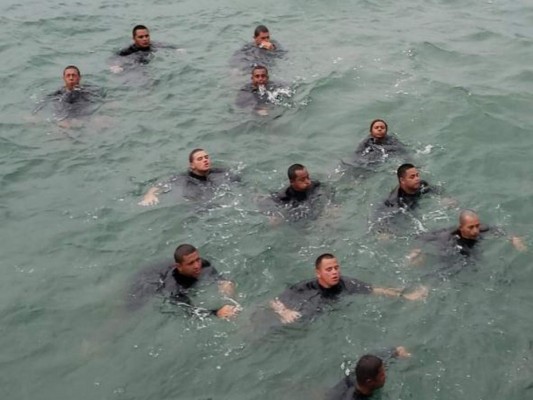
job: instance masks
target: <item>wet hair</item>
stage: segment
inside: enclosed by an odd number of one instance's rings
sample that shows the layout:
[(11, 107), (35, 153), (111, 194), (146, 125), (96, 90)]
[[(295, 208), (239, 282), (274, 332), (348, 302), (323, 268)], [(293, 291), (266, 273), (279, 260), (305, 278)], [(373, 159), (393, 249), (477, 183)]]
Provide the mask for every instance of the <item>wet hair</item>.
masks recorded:
[(265, 70), (265, 71), (268, 76), (268, 70), (265, 66), (261, 65), (256, 65), (252, 68), (251, 72), (252, 76), (256, 70)]
[(355, 370), (356, 380), (359, 385), (364, 385), (368, 384), (369, 379), (371, 381), (376, 379), (378, 375), (383, 364), (383, 360), (374, 355), (367, 354), (362, 356), (358, 361)]
[(403, 163), (397, 170), (397, 175), (398, 179), (403, 178), (408, 170), (412, 168), (416, 168), (413, 164), (409, 163)]
[(63, 71), (63, 76), (65, 73), (68, 69), (75, 69), (80, 77), (81, 77), (81, 73), (78, 67), (74, 65), (70, 65), (66, 67), (65, 67)]
[(296, 171), (300, 171), (306, 169), (306, 167), (301, 164), (292, 164), (288, 169), (287, 174), (290, 181), (293, 181), (296, 177)]
[(324, 259), (334, 259), (335, 257), (333, 254), (329, 253), (322, 253), (315, 261), (315, 268), (318, 269)]
[(262, 33), (269, 33), (269, 32), (268, 28), (264, 25), (259, 25), (255, 28), (254, 33), (254, 38), (258, 36)]
[(175, 262), (179, 264), (183, 261), (183, 257), (191, 254), (197, 251), (197, 249), (193, 246), (189, 244), (180, 244), (176, 249), (174, 253), (174, 258)]
[(478, 218), (479, 218), (478, 214), (474, 211), (469, 209), (464, 209), (460, 211), (459, 216), (459, 222), (460, 226), (463, 225), (465, 219), (469, 217)]
[(205, 151), (204, 149), (200, 148), (194, 148), (189, 154), (189, 161), (190, 163), (193, 162), (194, 156), (197, 153), (201, 151)]
[(146, 26), (142, 25), (137, 25), (133, 28), (132, 32), (132, 36), (135, 37), (137, 31), (140, 30), (147, 30), (148, 32), (148, 28)]
[(374, 124), (378, 122), (382, 122), (385, 126), (387, 133), (388, 131), (388, 126), (386, 122), (382, 119), (374, 119), (371, 123), (369, 129), (370, 133), (371, 132)]

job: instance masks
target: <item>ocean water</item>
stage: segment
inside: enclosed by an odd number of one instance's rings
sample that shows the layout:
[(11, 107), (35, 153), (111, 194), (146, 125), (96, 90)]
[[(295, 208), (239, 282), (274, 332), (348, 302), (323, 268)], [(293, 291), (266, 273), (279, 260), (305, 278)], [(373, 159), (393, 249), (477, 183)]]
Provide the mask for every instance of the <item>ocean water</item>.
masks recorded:
[[(446, 281), (425, 278), (438, 267), (430, 262), (419, 268), (408, 266), (405, 256), (415, 244), (413, 233), (454, 225), (460, 207), (477, 209), (483, 221), (522, 237), (531, 248), (533, 119), (533, 4), (523, 1), (302, 1), (270, 2), (228, 0), (142, 3), (137, 1), (42, 2), (0, 0), (4, 37), (1, 44), (0, 78), (4, 94), (0, 99), (1, 180), (0, 391), (2, 399), (319, 399), (363, 353), (402, 344), (412, 352), (412, 358), (390, 365), (387, 382), (377, 399), (532, 399), (533, 392), (531, 289), (533, 282), (530, 252), (518, 253), (505, 238), (486, 240), (479, 260)], [(154, 295), (141, 309), (129, 310), (127, 291), (142, 269), (159, 260), (170, 259), (177, 244), (190, 242), (221, 271), (237, 283), (237, 298), (244, 310), (234, 322), (186, 317)], [(424, 179), (442, 185), (459, 206), (447, 208), (437, 199), (424, 200), (412, 221), (386, 241), (368, 231), (373, 210), (394, 186), (398, 161), (391, 160), (363, 180), (338, 173), (339, 160), (348, 160), (373, 118), (382, 118), (410, 149)], [(274, 329), (254, 324), (253, 315), (291, 283), (313, 277), (313, 260), (322, 252), (335, 252), (345, 274), (381, 286), (399, 287), (426, 284), (431, 290), (424, 302), (410, 302), (371, 296), (354, 296), (310, 323)], [(265, 118), (234, 106), (237, 92), (250, 78), (229, 65), (232, 54), (250, 39), (258, 23), (264, 23), (288, 53), (270, 69), (271, 78), (288, 84), (295, 93)], [(308, 223), (272, 226), (258, 208), (257, 198), (286, 185), (286, 167), (296, 162), (305, 164), (313, 177), (337, 187), (336, 208)], [(186, 169), (188, 152), (197, 146), (207, 149), (216, 165), (229, 167), (241, 174), (242, 184), (220, 190), (206, 206), (183, 200), (175, 191), (162, 196), (160, 205), (147, 208), (136, 205), (145, 191), (153, 184)], [(60, 128), (49, 107), (32, 113), (44, 96), (61, 86), (62, 69), (71, 63), (80, 67), (83, 81), (103, 88), (107, 95), (91, 116), (69, 128)], [(121, 74), (110, 73), (113, 52), (129, 44), (131, 28), (139, 22), (149, 26), (153, 40), (174, 45), (179, 49), (161, 49), (149, 64)]]

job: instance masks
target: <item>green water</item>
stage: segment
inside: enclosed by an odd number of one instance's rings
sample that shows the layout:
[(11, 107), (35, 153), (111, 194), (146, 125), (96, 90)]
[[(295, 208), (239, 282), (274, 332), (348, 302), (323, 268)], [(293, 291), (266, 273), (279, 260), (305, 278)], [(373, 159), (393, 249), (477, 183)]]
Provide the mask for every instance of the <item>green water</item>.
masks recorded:
[[(517, 253), (505, 239), (483, 242), (483, 256), (475, 266), (444, 282), (433, 282), (426, 302), (414, 303), (368, 296), (355, 297), (310, 324), (262, 333), (253, 331), (249, 316), (289, 284), (312, 276), (314, 257), (327, 250), (337, 254), (344, 273), (381, 286), (416, 285), (431, 266), (421, 270), (408, 267), (404, 256), (413, 244), (408, 234), (386, 243), (367, 233), (369, 215), (395, 184), (393, 162), (368, 179), (356, 182), (333, 173), (340, 159), (349, 159), (372, 119), (382, 117), (411, 149), (425, 179), (442, 184), (461, 206), (478, 209), (483, 220), (528, 238), (533, 215), (531, 210), (533, 63), (533, 5), (524, 1), (302, 1), (270, 2), (228, 0), (142, 3), (137, 1), (45, 2), (0, 0), (4, 38), (1, 44), (1, 174), (0, 389), (2, 399), (315, 399), (342, 377), (343, 369), (367, 351), (391, 345), (407, 345), (414, 357), (391, 366), (387, 384), (378, 396), (382, 399), (531, 399), (533, 391), (531, 289), (533, 278), (529, 252)], [(139, 311), (125, 312), (125, 292), (137, 272), (155, 260), (170, 257), (178, 243), (189, 242), (236, 282), (243, 313), (234, 322), (190, 319), (161, 310), (161, 299), (155, 298)], [(278, 118), (262, 118), (234, 107), (237, 90), (249, 80), (229, 69), (230, 55), (248, 41), (257, 23), (264, 23), (289, 52), (271, 71), (271, 77), (297, 88), (290, 106), (280, 107)], [(312, 176), (338, 186), (338, 214), (302, 225), (269, 226), (253, 198), (284, 186), (286, 168), (295, 161), (307, 165)], [(240, 169), (244, 183), (231, 191), (222, 191), (207, 212), (168, 193), (157, 207), (143, 208), (136, 204), (151, 184), (185, 169), (188, 151), (197, 146), (207, 148), (216, 164)], [(48, 110), (31, 115), (38, 100), (61, 85), (61, 71), (68, 63), (80, 66), (84, 81), (107, 89), (106, 103), (82, 126), (66, 130), (57, 126)], [(141, 22), (150, 27), (153, 40), (177, 45), (185, 51), (161, 50), (150, 65), (135, 72), (114, 76), (108, 69), (112, 52), (128, 44), (132, 25)], [(418, 217), (426, 230), (455, 224), (457, 212), (432, 200), (423, 202)]]

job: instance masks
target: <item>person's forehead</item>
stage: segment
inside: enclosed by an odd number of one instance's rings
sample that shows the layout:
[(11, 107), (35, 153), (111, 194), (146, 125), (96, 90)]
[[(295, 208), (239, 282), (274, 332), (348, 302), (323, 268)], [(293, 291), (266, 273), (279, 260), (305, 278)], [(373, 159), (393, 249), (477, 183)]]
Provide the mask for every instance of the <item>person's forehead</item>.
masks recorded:
[(257, 69), (253, 71), (253, 75), (255, 76), (260, 75), (264, 75), (268, 74), (267, 70), (262, 68), (258, 69)]
[(297, 177), (297, 178), (306, 177), (310, 174), (308, 172), (306, 168), (299, 170), (294, 171)]
[(146, 29), (140, 29), (135, 32), (135, 36), (142, 36), (149, 35), (149, 31)]
[(198, 251), (196, 251), (188, 255), (183, 256), (183, 260), (186, 262), (189, 262), (195, 260), (199, 255)]
[(206, 156), (208, 156), (207, 152), (203, 151), (199, 151), (195, 153), (193, 157), (196, 159), (198, 158), (202, 158)]
[(410, 168), (406, 171), (408, 175), (416, 174), (418, 173), (418, 169), (417, 171), (416, 167), (412, 167), (414, 168)]
[(338, 266), (338, 262), (337, 262), (336, 258), (326, 258), (321, 261), (320, 268), (326, 268), (334, 266)]
[(385, 127), (385, 123), (381, 121), (378, 121), (374, 123), (373, 127)]
[(78, 71), (74, 68), (70, 68), (66, 69), (64, 73), (65, 75), (68, 74), (78, 74)]

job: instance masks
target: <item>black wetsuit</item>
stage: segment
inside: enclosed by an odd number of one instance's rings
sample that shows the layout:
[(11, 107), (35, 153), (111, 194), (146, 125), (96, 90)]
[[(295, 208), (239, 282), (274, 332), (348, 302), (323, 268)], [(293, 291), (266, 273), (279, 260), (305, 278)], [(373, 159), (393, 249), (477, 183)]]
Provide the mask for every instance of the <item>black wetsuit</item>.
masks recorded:
[(270, 82), (265, 86), (264, 90), (254, 86), (250, 83), (242, 87), (236, 99), (236, 105), (241, 108), (250, 107), (260, 108), (274, 103), (280, 99), (284, 95), (276, 92), (284, 86), (281, 83)]
[(441, 255), (459, 254), (465, 256), (469, 256), (474, 254), (476, 246), (489, 232), (493, 232), (496, 235), (500, 235), (503, 233), (500, 229), (482, 224), (480, 227), (480, 233), (477, 239), (467, 239), (462, 237), (458, 228), (455, 227), (438, 230), (431, 232), (425, 233), (420, 236), (420, 240), (430, 243), (436, 244)]
[(136, 278), (134, 284), (129, 293), (130, 300), (128, 305), (130, 309), (136, 309), (142, 306), (145, 302), (146, 298), (155, 293), (163, 294), (171, 303), (186, 306), (187, 311), (193, 313), (216, 314), (217, 309), (206, 309), (194, 307), (191, 298), (191, 292), (201, 286), (224, 280), (224, 279), (212, 265), (206, 259), (201, 259), (202, 265), (201, 273), (198, 278), (187, 277), (179, 273), (174, 264), (167, 262), (158, 264), (140, 272)]
[(326, 396), (326, 400), (359, 400), (368, 399), (373, 395), (366, 395), (362, 393), (357, 389), (356, 384), (356, 377), (354, 372), (352, 372), (342, 380), (333, 388), (328, 392)]
[(419, 189), (413, 194), (409, 194), (402, 190), (399, 184), (389, 195), (388, 198), (383, 202), (386, 207), (400, 208), (405, 210), (412, 209), (416, 207), (421, 196), (430, 193), (435, 192), (435, 188), (429, 185), (428, 182), (421, 180)]
[(272, 214), (280, 211), (283, 216), (289, 220), (294, 221), (305, 219), (316, 219), (321, 213), (328, 202), (333, 201), (334, 192), (331, 187), (323, 185), (318, 181), (312, 181), (310, 187), (305, 191), (296, 191), (290, 186), (277, 193), (272, 194), (271, 198), (278, 207), (277, 211), (271, 210), (267, 213)]
[(182, 186), (184, 197), (192, 200), (197, 200), (204, 199), (213, 195), (215, 189), (226, 183), (240, 182), (240, 177), (232, 173), (229, 169), (223, 168), (211, 168), (209, 172), (206, 176), (199, 175), (190, 170), (186, 173), (174, 176), (158, 185), (162, 190), (163, 193), (170, 192), (175, 185), (179, 185)]
[(83, 85), (70, 90), (63, 87), (52, 93), (47, 95), (34, 111), (34, 113), (41, 109), (49, 103), (52, 103), (54, 107), (54, 116), (60, 120), (87, 116), (95, 112), (97, 108), (101, 105), (101, 101), (105, 94), (102, 89), (91, 85)]
[(259, 47), (253, 42), (245, 44), (242, 48), (235, 52), (230, 62), (231, 66), (237, 68), (248, 71), (252, 69), (255, 66), (259, 65), (267, 67), (269, 69), (274, 65), (277, 59), (281, 59), (286, 52), (277, 41), (272, 40), (271, 42), (276, 47), (272, 50), (263, 49)]
[(122, 49), (116, 53), (118, 56), (130, 58), (134, 63), (141, 64), (147, 64), (151, 61), (154, 56), (154, 53), (159, 49), (167, 48), (170, 49), (176, 49), (176, 46), (157, 42), (152, 42), (149, 47), (143, 48), (139, 47), (134, 43), (127, 47)]
[[(366, 395), (360, 392), (356, 387), (356, 380), (355, 371), (353, 371), (348, 375), (346, 376), (331, 389), (327, 393), (326, 400), (358, 400), (371, 398), (373, 395)], [(390, 360), (398, 356), (396, 346), (391, 348), (388, 348), (373, 354), (381, 359), (386, 366)]]
[(303, 318), (309, 318), (319, 313), (326, 307), (338, 301), (341, 295), (366, 294), (371, 294), (373, 289), (371, 285), (350, 277), (341, 277), (338, 284), (330, 288), (325, 288), (320, 285), (316, 279), (303, 281), (296, 284), (290, 287), (279, 296), (279, 300), (288, 308), (299, 312)]
[(399, 155), (407, 153), (405, 146), (394, 134), (387, 134), (384, 138), (379, 139), (369, 136), (360, 143), (355, 151), (354, 163), (358, 164), (371, 164), (384, 161), (391, 155)]

